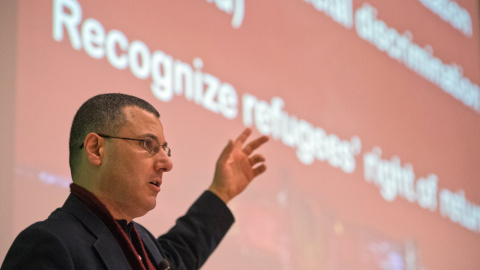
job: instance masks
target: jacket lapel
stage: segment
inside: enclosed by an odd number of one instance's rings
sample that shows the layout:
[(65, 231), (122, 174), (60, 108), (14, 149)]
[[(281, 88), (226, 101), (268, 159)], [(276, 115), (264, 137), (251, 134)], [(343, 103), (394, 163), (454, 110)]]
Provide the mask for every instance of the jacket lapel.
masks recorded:
[(100, 235), (94, 245), (95, 250), (96, 250), (108, 269), (117, 270), (115, 269), (124, 270), (132, 270), (122, 251), (120, 247), (117, 243), (110, 231), (106, 230), (106, 233)]
[(157, 247), (150, 236), (148, 235), (142, 227), (137, 224), (135, 224), (138, 232), (141, 238), (145, 248), (148, 254), (149, 255), (153, 265), (157, 267), (160, 263), (160, 262), (163, 258)]
[(94, 248), (108, 269), (117, 270), (132, 270), (121, 249), (113, 235), (108, 229), (101, 219), (98, 217), (79, 200), (71, 194), (70, 195), (62, 208), (76, 217), (86, 228), (89, 232), (95, 236), (97, 240), (93, 245)]

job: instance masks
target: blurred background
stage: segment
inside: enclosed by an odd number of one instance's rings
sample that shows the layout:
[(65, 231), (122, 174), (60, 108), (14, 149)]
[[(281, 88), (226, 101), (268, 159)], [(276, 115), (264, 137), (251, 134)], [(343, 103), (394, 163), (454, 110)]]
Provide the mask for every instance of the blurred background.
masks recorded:
[(261, 151), (267, 158), (268, 171), (254, 181), (244, 193), (229, 204), (237, 222), (202, 269), (313, 269), (451, 270), (480, 268), (480, 109), (479, 1), (473, 0), (335, 0), (239, 0), (113, 1), (61, 0), (49, 1), (0, 1), (0, 213), (3, 221), (0, 231), (0, 257), (2, 261), (16, 234), (34, 222), (45, 219), (56, 208), (61, 206), (69, 193), (68, 140), (70, 125), (76, 111), (83, 102), (97, 94), (117, 91), (146, 99), (159, 110), (167, 139), (172, 150), (173, 170), (165, 175), (156, 209), (137, 220), (158, 235), (168, 230), (211, 182), (217, 157), (230, 138), (234, 138), (246, 127), (252, 127), (254, 137), (264, 134), (272, 139)]

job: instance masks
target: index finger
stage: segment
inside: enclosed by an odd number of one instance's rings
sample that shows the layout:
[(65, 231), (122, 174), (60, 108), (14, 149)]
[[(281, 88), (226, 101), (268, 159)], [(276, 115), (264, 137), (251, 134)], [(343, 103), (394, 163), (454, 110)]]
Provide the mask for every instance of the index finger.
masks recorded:
[(265, 143), (269, 140), (269, 137), (267, 136), (262, 136), (254, 140), (249, 143), (244, 147), (243, 152), (248, 156), (255, 150)]
[(252, 131), (250, 128), (246, 128), (237, 138), (235, 141), (235, 145), (236, 143), (240, 143), (242, 146), (246, 141), (247, 139), (250, 135)]

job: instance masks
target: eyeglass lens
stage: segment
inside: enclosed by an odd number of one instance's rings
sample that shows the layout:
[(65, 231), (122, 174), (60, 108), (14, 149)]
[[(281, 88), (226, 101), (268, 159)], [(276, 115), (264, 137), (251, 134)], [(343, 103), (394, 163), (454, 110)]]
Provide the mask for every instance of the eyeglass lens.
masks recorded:
[(169, 157), (171, 156), (171, 151), (169, 147), (165, 145), (162, 145), (162, 146), (155, 140), (151, 138), (147, 137), (148, 138), (145, 138), (143, 145), (146, 150), (150, 153), (154, 155), (160, 150), (160, 146), (166, 152)]

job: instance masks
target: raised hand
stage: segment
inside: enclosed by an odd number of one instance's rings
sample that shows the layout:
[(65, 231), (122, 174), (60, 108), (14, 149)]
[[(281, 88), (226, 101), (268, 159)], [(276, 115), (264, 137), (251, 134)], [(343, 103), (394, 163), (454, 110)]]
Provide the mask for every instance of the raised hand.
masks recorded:
[(209, 190), (216, 194), (218, 196), (226, 203), (243, 191), (254, 178), (266, 170), (265, 159), (261, 154), (252, 154), (255, 150), (270, 139), (266, 136), (262, 136), (250, 142), (244, 146), (245, 142), (251, 133), (251, 129), (246, 128), (235, 141), (229, 140), (228, 144), (223, 150), (216, 164), (216, 168), (214, 178)]

